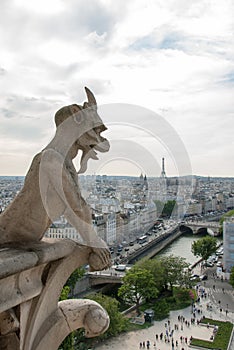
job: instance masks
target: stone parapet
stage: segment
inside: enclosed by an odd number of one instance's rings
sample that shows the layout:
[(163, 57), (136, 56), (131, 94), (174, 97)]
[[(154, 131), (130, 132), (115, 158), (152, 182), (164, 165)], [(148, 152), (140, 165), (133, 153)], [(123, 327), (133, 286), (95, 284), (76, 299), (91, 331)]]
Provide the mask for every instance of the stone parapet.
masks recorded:
[(0, 349), (9, 350), (44, 350), (46, 347), (51, 350), (56, 350), (65, 337), (72, 331), (81, 327), (85, 328), (87, 336), (91, 337), (99, 335), (107, 329), (109, 324), (109, 317), (101, 306), (93, 301), (74, 299), (59, 302), (60, 293), (68, 278), (75, 269), (88, 263), (91, 252), (91, 248), (79, 245), (71, 240), (61, 240), (45, 239), (38, 243), (0, 248)]

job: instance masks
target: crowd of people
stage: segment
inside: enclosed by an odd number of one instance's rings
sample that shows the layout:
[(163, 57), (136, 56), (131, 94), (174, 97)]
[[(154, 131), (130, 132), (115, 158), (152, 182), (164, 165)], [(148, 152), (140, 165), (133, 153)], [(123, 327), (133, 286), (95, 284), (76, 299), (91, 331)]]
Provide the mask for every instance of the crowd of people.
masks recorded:
[(186, 329), (184, 328), (190, 329), (193, 324), (199, 326), (202, 321), (203, 317), (199, 318), (196, 316), (200, 315), (201, 310), (196, 307), (195, 303), (192, 308), (192, 316), (190, 319), (186, 319), (183, 315), (178, 315), (177, 323), (171, 324), (171, 321), (168, 319), (165, 323), (165, 331), (155, 335), (155, 339), (150, 341), (150, 340), (139, 342), (139, 349), (150, 349), (152, 345), (154, 350), (160, 350), (160, 344), (164, 343), (168, 344), (171, 350), (176, 350), (178, 349), (185, 350), (185, 346), (189, 345), (192, 339), (193, 339), (192, 335), (188, 336), (180, 334)]
[[(138, 344), (140, 349), (151, 349), (160, 350), (160, 345), (164, 344), (168, 344), (168, 349), (175, 350), (185, 350), (188, 346), (193, 338), (191, 326), (199, 326), (202, 322), (203, 317), (204, 319), (202, 303), (208, 296), (208, 294), (203, 286), (197, 284), (196, 288), (197, 296), (197, 300), (192, 304), (191, 309), (191, 318), (186, 318), (182, 315), (178, 315), (177, 322), (171, 323), (170, 318), (164, 323), (165, 329), (164, 331), (159, 333), (160, 334), (155, 333), (155, 339), (151, 340), (142, 341)], [(183, 335), (183, 333), (189, 334), (188, 333), (185, 329), (191, 329), (191, 335)], [(212, 332), (210, 338), (211, 341), (214, 337), (214, 334)]]

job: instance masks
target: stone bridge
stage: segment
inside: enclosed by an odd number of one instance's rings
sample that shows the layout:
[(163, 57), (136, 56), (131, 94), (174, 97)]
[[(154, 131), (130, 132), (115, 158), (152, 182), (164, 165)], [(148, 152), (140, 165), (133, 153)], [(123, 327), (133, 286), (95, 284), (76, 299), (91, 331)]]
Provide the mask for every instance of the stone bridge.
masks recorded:
[(218, 222), (200, 222), (188, 221), (182, 224), (181, 223), (180, 229), (182, 232), (186, 230), (187, 229), (191, 230), (193, 233), (194, 234), (200, 234), (204, 232), (206, 232), (210, 235), (213, 236), (217, 236), (219, 235), (219, 231), (220, 225)]
[(124, 272), (120, 272), (122, 273), (112, 270), (114, 271), (104, 271), (90, 272), (88, 273), (90, 286), (94, 286), (104, 284), (122, 284), (122, 279), (125, 275), (125, 273)]

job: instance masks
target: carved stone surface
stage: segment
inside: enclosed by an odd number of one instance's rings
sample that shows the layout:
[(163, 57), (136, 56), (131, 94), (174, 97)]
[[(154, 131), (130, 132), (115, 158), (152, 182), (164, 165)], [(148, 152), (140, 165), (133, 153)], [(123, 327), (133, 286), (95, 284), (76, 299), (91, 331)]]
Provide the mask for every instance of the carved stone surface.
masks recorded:
[(19, 321), (16, 316), (13, 310), (12, 309), (8, 309), (10, 310), (5, 311), (0, 314), (0, 334), (3, 335), (17, 331), (19, 328)]
[(0, 349), (3, 350), (20, 350), (19, 339), (15, 333), (12, 333), (5, 336), (0, 336)]
[(1, 250), (0, 259), (0, 278), (6, 277), (9, 275), (25, 270), (30, 267), (36, 265), (38, 261), (38, 257), (35, 253), (27, 251), (23, 252), (19, 250), (15, 249), (4, 248), (6, 249)]
[(59, 302), (59, 307), (42, 325), (33, 344), (33, 349), (38, 350), (43, 350), (46, 348), (53, 349), (57, 349), (58, 347), (64, 339), (70, 332), (79, 328), (84, 328), (86, 337), (94, 337), (104, 332), (109, 327), (109, 318), (105, 310), (97, 303), (91, 300), (82, 300), (72, 299)]
[[(51, 350), (56, 350), (64, 338), (73, 330), (80, 327), (85, 328), (87, 337), (99, 335), (106, 330), (109, 324), (109, 317), (103, 308), (95, 302), (90, 300), (83, 300), (75, 299), (59, 302), (59, 297), (63, 286), (73, 271), (80, 266), (87, 264), (92, 248), (85, 246), (81, 246), (70, 240), (64, 240), (65, 251), (61, 248), (63, 247), (62, 241), (46, 239), (41, 242), (17, 250), (13, 249), (8, 249), (8, 255), (13, 257), (17, 252), (17, 257), (24, 256), (28, 249), (37, 256), (37, 262), (35, 266), (35, 260), (31, 260), (31, 266), (27, 265), (26, 269), (16, 271), (12, 263), (12, 275), (9, 268), (8, 276), (0, 279), (0, 334), (1, 332), (0, 344), (5, 344), (3, 349), (10, 350), (14, 349), (27, 350), (43, 350), (47, 348)], [(12, 347), (12, 342), (15, 342), (18, 338), (17, 334), (20, 334), (19, 347)], [(1, 256), (5, 254), (4, 250), (0, 251), (0, 263), (2, 258)], [(6, 344), (10, 344), (8, 348)]]
[[(76, 170), (72, 162), (78, 152), (82, 150), (80, 173), (86, 171), (88, 158), (97, 159), (95, 150), (105, 152), (109, 150), (109, 142), (100, 135), (106, 128), (97, 113), (97, 107), (94, 95), (86, 87), (87, 101), (82, 106), (75, 104), (62, 108), (55, 114), (56, 132), (54, 138), (33, 160), (25, 179), (24, 187), (9, 206), (0, 215), (0, 349), (9, 350), (56, 350), (64, 338), (72, 331), (80, 327), (85, 328), (87, 337), (97, 336), (106, 330), (109, 324), (109, 317), (103, 308), (95, 302), (90, 300), (70, 300), (59, 302), (59, 298), (63, 286), (73, 271), (78, 267), (89, 264), (91, 270), (101, 270), (109, 267), (111, 262), (110, 253), (105, 242), (98, 237), (92, 225), (91, 212), (89, 207), (81, 195)], [(45, 232), (54, 220), (64, 214), (68, 222), (76, 228), (82, 239), (81, 244), (68, 240), (60, 240), (42, 239)]]
[[(110, 264), (110, 254), (105, 242), (98, 237), (93, 227), (90, 208), (82, 197), (78, 182), (77, 173), (72, 161), (77, 155), (80, 150), (82, 152), (80, 172), (84, 172), (87, 167), (87, 163), (89, 158), (97, 159), (96, 151), (105, 152), (109, 151), (109, 142), (100, 135), (106, 128), (97, 112), (97, 106), (95, 98), (91, 91), (86, 88), (88, 102), (83, 103), (83, 106), (75, 104), (61, 108), (55, 115), (56, 131), (55, 135), (51, 142), (39, 153), (34, 158), (25, 179), (24, 185), (22, 189), (12, 202), (0, 215), (0, 245), (12, 245), (26, 243), (37, 242), (41, 240), (44, 234), (53, 221), (63, 214), (69, 223), (77, 229), (82, 239), (82, 244), (92, 247), (92, 252), (96, 258), (91, 260), (90, 266), (93, 270), (107, 268)], [(98, 264), (97, 269), (94, 265)]]

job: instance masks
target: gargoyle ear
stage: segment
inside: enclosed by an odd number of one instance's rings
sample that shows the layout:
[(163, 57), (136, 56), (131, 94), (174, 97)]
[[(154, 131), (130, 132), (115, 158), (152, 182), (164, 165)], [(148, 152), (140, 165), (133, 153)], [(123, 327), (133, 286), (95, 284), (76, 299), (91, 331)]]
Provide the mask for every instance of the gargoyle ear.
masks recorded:
[(86, 87), (85, 88), (85, 89), (88, 101), (89, 106), (97, 106), (96, 100), (92, 92)]
[(84, 102), (83, 105), (84, 110), (85, 109), (91, 106), (89, 104), (88, 102)]

